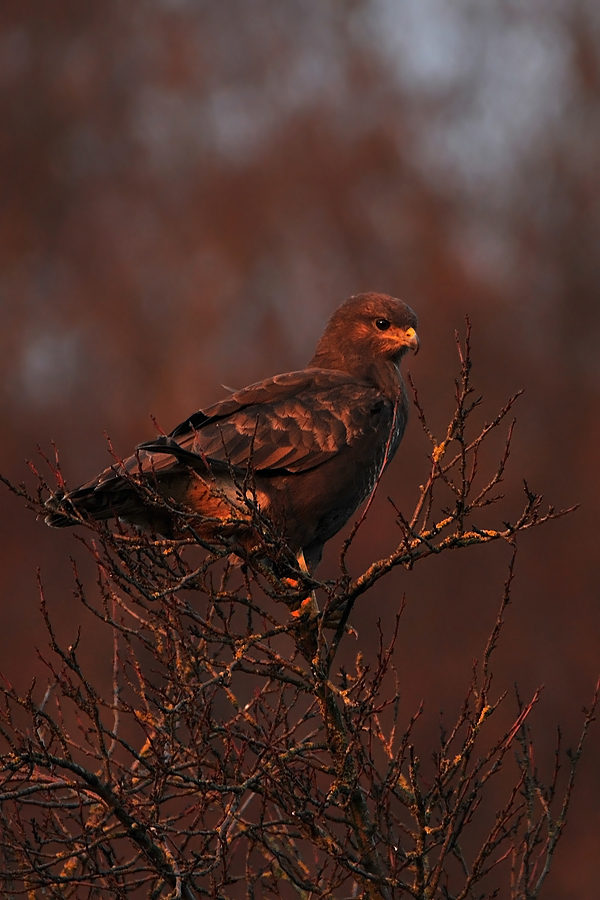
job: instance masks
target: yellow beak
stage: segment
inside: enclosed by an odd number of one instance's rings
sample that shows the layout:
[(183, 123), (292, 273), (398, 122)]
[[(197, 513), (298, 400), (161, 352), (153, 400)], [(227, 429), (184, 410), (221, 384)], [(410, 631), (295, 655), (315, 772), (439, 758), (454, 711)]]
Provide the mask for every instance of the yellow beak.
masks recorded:
[(406, 344), (414, 351), (416, 356), (419, 349), (419, 340), (415, 329), (411, 327), (405, 331), (406, 339)]

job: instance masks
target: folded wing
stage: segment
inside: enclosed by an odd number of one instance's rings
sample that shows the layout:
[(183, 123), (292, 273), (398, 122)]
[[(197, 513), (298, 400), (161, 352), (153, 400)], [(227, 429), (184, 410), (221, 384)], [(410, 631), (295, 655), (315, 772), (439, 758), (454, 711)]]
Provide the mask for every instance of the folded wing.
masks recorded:
[[(244, 471), (250, 469), (259, 476), (292, 475), (308, 472), (365, 440), (371, 447), (377, 433), (389, 433), (393, 415), (393, 405), (375, 386), (334, 370), (308, 369), (277, 376), (247, 387), (205, 410), (196, 413), (166, 436), (144, 443), (121, 465), (113, 465), (97, 477), (59, 500), (62, 505), (67, 500), (79, 510), (99, 519), (121, 514), (134, 522), (143, 502), (130, 480), (149, 475), (158, 486), (168, 485), (170, 496), (184, 495), (191, 468), (201, 474), (230, 478), (231, 470)], [(71, 524), (54, 505), (47, 521), (52, 525)]]
[[(314, 369), (283, 375), (254, 385), (194, 416), (176, 428), (169, 436), (140, 445), (140, 450), (152, 453), (169, 453), (188, 465), (218, 462), (237, 468), (251, 467), (257, 473), (300, 473), (316, 467), (357, 442), (366, 431), (391, 425), (392, 403), (382, 398), (376, 388), (340, 372)], [(155, 472), (168, 467), (170, 462), (155, 460)]]

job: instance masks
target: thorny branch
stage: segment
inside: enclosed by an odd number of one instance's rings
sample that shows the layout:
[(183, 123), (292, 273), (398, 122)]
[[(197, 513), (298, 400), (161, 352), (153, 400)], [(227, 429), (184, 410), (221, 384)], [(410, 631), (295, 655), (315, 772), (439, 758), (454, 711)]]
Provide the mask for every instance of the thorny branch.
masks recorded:
[[(598, 700), (597, 691), (563, 776), (560, 738), (550, 785), (542, 784), (535, 764), (530, 714), (540, 695), (518, 701), (510, 725), (499, 728), (496, 712), (510, 702), (506, 694), (493, 695), (491, 665), (509, 604), (518, 533), (566, 513), (541, 509), (541, 498), (525, 486), (525, 507), (515, 520), (490, 529), (478, 522), (480, 511), (496, 503), (510, 453), (513, 424), (509, 424), (504, 451), (491, 477), (481, 480), (479, 465), (482, 443), (506, 421), (515, 397), (484, 427), (471, 436), (472, 414), (479, 404), (470, 383), (470, 330), (463, 346), (457, 338), (461, 368), (454, 413), (441, 442), (435, 439), (414, 389), (418, 416), (431, 444), (430, 469), (412, 516), (395, 509), (401, 538), (395, 551), (352, 581), (344, 562), (352, 541), (345, 544), (339, 580), (318, 583), (299, 570), (289, 579), (272, 561), (291, 557), (256, 505), (250, 478), (241, 486), (239, 508), (263, 539), (262, 551), (239, 565), (231, 562), (226, 540), (213, 546), (200, 539), (193, 517), (159, 497), (151, 483), (137, 485), (150, 503), (166, 505), (187, 524), (186, 536), (174, 541), (81, 520), (91, 537), (79, 539), (96, 563), (97, 583), (87, 585), (73, 562), (75, 590), (83, 626), (68, 647), (57, 636), (41, 582), (40, 602), (48, 636), (48, 650), (42, 656), (49, 684), (40, 691), (35, 682), (23, 696), (5, 680), (0, 721), (0, 884), (5, 896), (199, 898), (289, 896), (347, 898), (491, 898), (498, 883), (511, 881), (512, 900), (533, 900), (539, 893), (565, 825), (577, 767)], [(500, 539), (512, 544), (512, 555), (498, 615), (455, 724), (441, 731), (436, 753), (418, 751), (421, 708), (411, 716), (403, 709), (393, 656), (401, 616), (387, 645), (381, 633), (377, 657), (366, 662), (359, 653), (353, 671), (333, 669), (354, 603), (394, 566), (410, 567), (432, 554)], [(85, 649), (92, 623), (94, 634), (107, 633), (112, 685), (101, 690), (88, 671)], [(325, 598), (319, 617), (290, 617), (311, 589)], [(49, 490), (41, 479), (37, 493), (10, 485), (38, 513)], [(491, 782), (503, 797), (490, 819), (485, 803)], [(57, 457), (50, 462), (59, 488), (65, 487)]]

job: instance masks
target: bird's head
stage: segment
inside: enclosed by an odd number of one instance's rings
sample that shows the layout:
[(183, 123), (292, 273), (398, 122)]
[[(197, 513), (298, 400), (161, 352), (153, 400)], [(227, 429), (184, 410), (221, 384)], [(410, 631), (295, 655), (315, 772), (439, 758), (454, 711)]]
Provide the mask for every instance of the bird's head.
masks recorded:
[(367, 375), (375, 367), (392, 362), (397, 365), (408, 350), (418, 351), (419, 343), (416, 331), (418, 320), (413, 310), (402, 301), (383, 294), (365, 293), (351, 297), (333, 313), (319, 342), (311, 365), (323, 368), (333, 368), (349, 372), (358, 377)]

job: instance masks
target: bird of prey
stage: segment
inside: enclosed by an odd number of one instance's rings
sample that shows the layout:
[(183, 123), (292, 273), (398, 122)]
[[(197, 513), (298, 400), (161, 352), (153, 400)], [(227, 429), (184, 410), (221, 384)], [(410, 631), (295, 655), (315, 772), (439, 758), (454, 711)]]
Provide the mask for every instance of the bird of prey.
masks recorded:
[(321, 559), (324, 544), (337, 533), (373, 490), (383, 470), (395, 454), (404, 432), (408, 413), (408, 401), (400, 370), (400, 360), (409, 349), (418, 351), (417, 316), (404, 302), (378, 293), (362, 293), (350, 298), (333, 313), (306, 369), (274, 376), (238, 391), (203, 411), (196, 412), (167, 435), (139, 445), (134, 455), (110, 467), (89, 482), (68, 493), (58, 491), (47, 503), (47, 524), (58, 527), (75, 524), (81, 517), (104, 520), (116, 517), (129, 524), (167, 536), (180, 533), (191, 518), (196, 531), (204, 540), (227, 542), (232, 552), (244, 556), (256, 551), (256, 518), (251, 522), (249, 497), (266, 521), (281, 535), (304, 569), (312, 574)]

